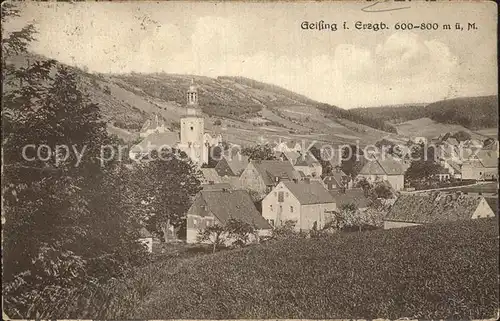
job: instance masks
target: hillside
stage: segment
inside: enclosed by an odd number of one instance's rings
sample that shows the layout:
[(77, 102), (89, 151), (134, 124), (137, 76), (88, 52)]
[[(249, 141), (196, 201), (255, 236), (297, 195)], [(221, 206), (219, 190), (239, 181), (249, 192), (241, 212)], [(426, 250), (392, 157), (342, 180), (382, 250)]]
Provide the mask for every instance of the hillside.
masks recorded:
[[(373, 143), (382, 138), (401, 139), (396, 135), (387, 132), (396, 132), (393, 128), (387, 127), (384, 123), (365, 116), (360, 116), (337, 107), (319, 103), (304, 96), (277, 86), (241, 77), (223, 77), (213, 78), (189, 75), (166, 74), (162, 73), (152, 74), (101, 74), (93, 73), (74, 67), (69, 67), (80, 75), (82, 90), (88, 94), (91, 100), (99, 105), (110, 132), (129, 142), (136, 140), (140, 129), (145, 121), (154, 112), (163, 117), (166, 124), (174, 129), (178, 127), (179, 120), (185, 113), (185, 92), (193, 78), (199, 89), (199, 101), (205, 115), (205, 128), (209, 133), (216, 132), (222, 134), (224, 140), (238, 144), (254, 144), (258, 141), (297, 140), (326, 142), (335, 145), (354, 143), (359, 140), (364, 144)], [(30, 53), (11, 62), (24, 65), (28, 61), (46, 59)], [(221, 126), (213, 125), (218, 118), (223, 122)]]
[(389, 106), (352, 109), (353, 113), (372, 118), (376, 120), (396, 124), (423, 118), (428, 118), (438, 123), (461, 126), (471, 130), (477, 130), (490, 128), (494, 128), (498, 126), (498, 96), (481, 96), (477, 97), (466, 97), (443, 100), (428, 104), (415, 104), (399, 106)]
[(482, 140), (486, 139), (487, 136), (482, 134), (479, 132), (472, 131), (465, 127), (460, 125), (454, 124), (448, 124), (437, 122), (429, 118), (421, 118), (408, 121), (395, 125), (397, 132), (401, 135), (409, 137), (425, 137), (429, 139), (437, 137), (444, 133), (454, 133), (459, 131), (463, 131), (469, 133), (473, 139)]
[(229, 319), (306, 318), (323, 319), (340, 318), (483, 319), (496, 317), (499, 296), (498, 283), (498, 222), (496, 218), (368, 232), (341, 234), (316, 239), (293, 239), (241, 249), (182, 259), (171, 258), (145, 267), (115, 287), (107, 296), (112, 299), (110, 306), (101, 317), (108, 319), (130, 318), (141, 319), (177, 318), (182, 319)]

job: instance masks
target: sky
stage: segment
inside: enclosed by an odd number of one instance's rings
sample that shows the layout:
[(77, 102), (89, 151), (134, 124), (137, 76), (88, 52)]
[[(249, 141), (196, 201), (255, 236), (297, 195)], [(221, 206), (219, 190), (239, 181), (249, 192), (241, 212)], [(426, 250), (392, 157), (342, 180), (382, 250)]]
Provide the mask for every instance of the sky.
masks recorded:
[[(39, 3), (29, 2), (22, 4), (20, 17), (9, 21), (4, 27), (6, 32), (18, 29), (29, 23), (34, 23), (38, 33), (30, 49), (35, 52), (71, 65), (102, 73), (159, 72), (201, 75), (210, 77), (225, 76), (242, 76), (278, 85), (322, 102), (333, 104), (343, 108), (366, 107), (412, 103), (425, 103), (457, 97), (496, 94), (498, 86), (496, 29), (497, 25), (497, 10), (494, 2), (401, 2), (391, 3), (383, 2), (364, 10), (403, 9), (378, 12), (366, 12), (362, 10), (375, 2), (275, 2), (271, 3), (241, 2), (224, 3), (170, 2), (142, 2)], [(396, 22), (437, 23), (440, 30), (395, 30)], [(300, 27), (304, 21), (315, 22), (337, 23), (337, 30), (305, 30)], [(356, 30), (356, 21), (363, 23), (385, 23), (390, 30)], [(475, 23), (477, 28), (473, 30), (455, 30), (457, 21), (467, 29), (467, 23)], [(453, 30), (442, 30), (442, 24), (450, 24)], [(342, 29), (345, 20), (349, 29)]]

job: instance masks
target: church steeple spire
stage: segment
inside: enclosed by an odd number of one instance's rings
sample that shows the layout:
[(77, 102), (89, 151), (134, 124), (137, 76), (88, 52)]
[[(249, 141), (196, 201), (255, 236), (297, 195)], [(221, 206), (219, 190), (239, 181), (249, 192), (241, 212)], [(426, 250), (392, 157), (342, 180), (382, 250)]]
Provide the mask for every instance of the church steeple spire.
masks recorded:
[(191, 106), (197, 106), (198, 104), (198, 91), (196, 86), (194, 82), (194, 78), (192, 78), (191, 83), (191, 84), (187, 93), (187, 103), (188, 107)]

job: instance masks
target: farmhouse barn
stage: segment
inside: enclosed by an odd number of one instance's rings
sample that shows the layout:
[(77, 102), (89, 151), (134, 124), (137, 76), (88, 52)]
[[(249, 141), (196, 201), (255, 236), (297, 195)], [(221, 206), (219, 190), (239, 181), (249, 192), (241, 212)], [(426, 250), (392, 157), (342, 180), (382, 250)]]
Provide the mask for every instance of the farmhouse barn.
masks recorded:
[(196, 243), (199, 231), (207, 227), (215, 224), (224, 225), (232, 218), (254, 225), (261, 235), (268, 233), (271, 227), (257, 210), (248, 192), (244, 190), (230, 190), (224, 189), (222, 190), (200, 191), (195, 198), (194, 202), (188, 211), (187, 216), (187, 233), (186, 237), (187, 243)]
[(323, 227), (325, 223), (336, 209), (336, 205), (333, 197), (320, 182), (306, 180), (297, 182), (291, 181), (282, 181), (262, 200), (262, 210), (263, 216), (272, 226), (279, 226), (288, 221), (296, 221), (295, 227), (297, 230), (307, 231), (315, 227), (319, 229)]
[(467, 160), (463, 162), (462, 169), (462, 179), (483, 180), (493, 180), (498, 179), (498, 155), (497, 151), (487, 150), (480, 150), (470, 156)]
[(300, 179), (300, 176), (289, 161), (269, 160), (252, 160), (240, 176), (240, 187), (247, 189), (254, 190), (262, 196), (264, 196), (268, 193), (283, 179), (294, 180)]
[(388, 181), (391, 185), (396, 191), (404, 189), (404, 180), (405, 166), (400, 162), (388, 156), (378, 158), (376, 157), (372, 159), (367, 163), (363, 167), (357, 177), (358, 180), (364, 178), (369, 182), (373, 182), (379, 180)]
[(444, 193), (432, 192), (434, 193), (411, 194), (401, 195), (394, 204), (387, 215), (384, 221), (384, 229), (396, 228), (410, 226), (447, 221), (465, 220), (489, 217), (493, 217), (495, 214), (487, 202), (484, 197), (460, 194), (459, 192), (455, 193)]

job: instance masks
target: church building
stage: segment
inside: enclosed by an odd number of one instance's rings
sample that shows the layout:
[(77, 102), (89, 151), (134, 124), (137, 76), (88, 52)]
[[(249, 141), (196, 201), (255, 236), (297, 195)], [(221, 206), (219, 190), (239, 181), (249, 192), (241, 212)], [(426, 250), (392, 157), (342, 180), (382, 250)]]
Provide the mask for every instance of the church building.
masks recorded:
[(211, 146), (219, 145), (222, 141), (221, 134), (214, 137), (205, 132), (204, 123), (204, 119), (201, 108), (198, 102), (198, 89), (193, 80), (186, 95), (186, 115), (180, 119), (180, 132), (174, 132), (166, 129), (163, 123), (158, 120), (158, 115), (153, 115), (153, 121), (148, 120), (144, 126), (145, 130), (141, 130), (140, 137), (144, 137), (144, 140), (130, 149), (130, 157), (134, 159), (139, 156), (147, 154), (153, 150), (158, 150), (164, 147), (176, 149), (185, 152), (190, 159), (199, 166), (205, 163), (208, 163), (210, 150)]

